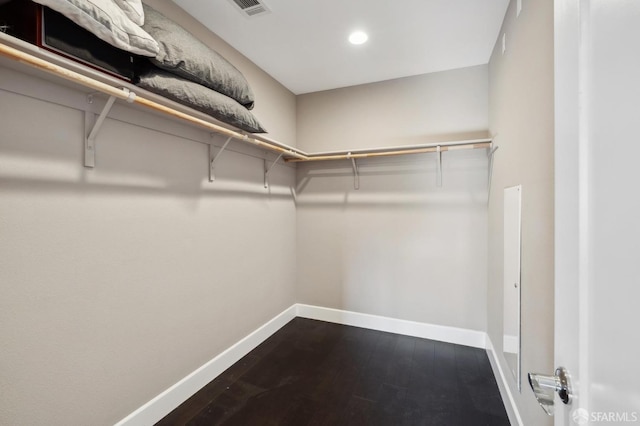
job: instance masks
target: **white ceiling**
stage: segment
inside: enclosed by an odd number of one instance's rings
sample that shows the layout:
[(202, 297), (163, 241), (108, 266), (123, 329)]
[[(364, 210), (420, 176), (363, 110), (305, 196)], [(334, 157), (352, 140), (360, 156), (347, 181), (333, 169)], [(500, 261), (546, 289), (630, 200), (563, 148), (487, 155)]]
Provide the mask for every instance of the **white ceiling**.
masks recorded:
[[(245, 16), (228, 0), (173, 0), (181, 7), (246, 56), (294, 93), (300, 94), (488, 63), (510, 0), (264, 0), (272, 13), (252, 18)], [(364, 30), (369, 34), (369, 42), (359, 46), (351, 45), (347, 39), (353, 30)]]

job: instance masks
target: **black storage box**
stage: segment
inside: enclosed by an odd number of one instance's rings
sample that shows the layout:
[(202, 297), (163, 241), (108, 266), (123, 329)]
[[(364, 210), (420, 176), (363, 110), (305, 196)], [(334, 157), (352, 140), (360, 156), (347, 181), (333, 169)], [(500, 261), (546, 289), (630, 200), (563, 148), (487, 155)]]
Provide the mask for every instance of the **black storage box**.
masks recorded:
[(105, 42), (59, 13), (28, 0), (14, 0), (4, 4), (0, 4), (0, 29), (8, 34), (70, 59), (130, 82), (134, 76), (134, 68), (139, 58), (135, 55), (117, 48)]

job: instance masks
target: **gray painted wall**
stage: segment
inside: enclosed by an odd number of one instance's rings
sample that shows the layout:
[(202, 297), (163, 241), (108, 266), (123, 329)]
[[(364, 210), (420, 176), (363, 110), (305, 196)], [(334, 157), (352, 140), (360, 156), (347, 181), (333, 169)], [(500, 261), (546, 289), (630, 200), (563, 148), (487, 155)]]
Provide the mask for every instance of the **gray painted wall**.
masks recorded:
[(298, 145), (301, 149), (311, 151), (366, 148), (382, 146), (392, 146), (487, 137), (487, 66), (472, 67), (314, 93), (297, 96)]
[[(354, 191), (351, 164), (346, 162), (300, 164), (297, 173), (297, 281), (299, 302), (435, 324), (482, 330), (486, 328), (486, 213), (487, 163), (485, 150), (446, 152), (443, 157), (443, 188), (436, 188), (435, 154), (373, 161), (360, 160), (360, 191)], [(298, 146), (312, 151), (339, 148), (392, 145), (432, 141), (437, 138), (451, 139), (467, 136), (485, 136), (488, 125), (488, 66), (470, 68), (298, 96)]]
[[(246, 155), (228, 151), (217, 167), (217, 181), (208, 183), (207, 146), (193, 140), (208, 141), (207, 133), (118, 103), (97, 138), (97, 168), (89, 171), (82, 166), (84, 121), (81, 109), (72, 106), (84, 93), (0, 68), (0, 83), (14, 78), (37, 98), (0, 90), (0, 340), (0, 423), (20, 425), (107, 425), (117, 422), (294, 303), (295, 299), (295, 205), (289, 189), (295, 182), (295, 168), (279, 166), (273, 170), (271, 191), (264, 190), (262, 152), (251, 148)], [(295, 145), (295, 96), (242, 57), (221, 44), (221, 51), (247, 75), (257, 94), (256, 114), (271, 131), (274, 138)], [(198, 23), (178, 13), (179, 20), (214, 46), (217, 37), (203, 31)], [(161, 2), (165, 9), (177, 9), (171, 2)], [(127, 124), (128, 119), (148, 128)]]
[[(490, 128), (499, 149), (496, 153), (494, 165), (492, 191), (489, 207), (489, 238), (488, 333), (498, 354), (524, 422), (528, 425), (551, 425), (552, 421), (537, 404), (526, 380), (526, 372), (553, 372), (554, 288), (554, 118), (553, 65), (553, 1), (542, 1), (525, 1), (520, 16), (516, 18), (516, 1), (511, 1), (500, 36), (506, 32), (506, 53), (501, 52), (502, 42), (499, 38), (489, 63), (490, 86), (489, 96)], [(521, 266), (522, 332), (522, 392), (518, 391), (502, 355), (503, 307), (503, 188), (522, 184), (522, 261)]]

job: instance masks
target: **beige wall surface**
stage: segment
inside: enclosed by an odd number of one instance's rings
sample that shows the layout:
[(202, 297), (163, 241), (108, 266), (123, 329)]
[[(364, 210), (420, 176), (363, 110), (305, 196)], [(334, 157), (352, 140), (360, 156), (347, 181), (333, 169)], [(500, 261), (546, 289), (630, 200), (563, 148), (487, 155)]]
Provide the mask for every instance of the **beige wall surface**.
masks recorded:
[(392, 146), (487, 137), (487, 66), (485, 65), (392, 80), (308, 94), (298, 96), (297, 112), (298, 128), (298, 144), (301, 149), (312, 152), (318, 151)]
[(436, 188), (434, 158), (425, 156), (414, 161), (368, 162), (360, 166), (360, 190), (354, 191), (351, 167), (345, 164), (327, 164), (321, 169), (308, 165), (300, 166), (298, 172), (297, 219), (298, 223), (297, 266), (298, 302), (414, 321), (485, 331), (486, 317), (486, 157), (483, 150), (474, 152), (458, 152), (446, 157), (443, 163), (444, 188)]
[[(553, 1), (540, 1), (525, 1), (520, 16), (516, 18), (516, 1), (511, 2), (489, 65), (490, 85), (490, 130), (499, 149), (495, 155), (491, 198), (489, 205), (489, 236), (488, 333), (495, 347), (525, 425), (549, 425), (554, 423), (537, 404), (526, 380), (526, 372), (553, 372), (554, 288), (554, 173), (553, 20)], [(522, 183), (522, 261), (521, 265), (522, 371), (522, 392), (518, 390), (502, 355), (503, 308), (503, 189)], [(506, 52), (502, 54), (502, 36), (506, 32)]]
[[(70, 105), (86, 96), (71, 89), (0, 68), (0, 86), (11, 86), (0, 92), (0, 379), (0, 424), (14, 425), (112, 425), (295, 303), (295, 204), (289, 188), (295, 184), (295, 169), (286, 165), (273, 169), (270, 190), (263, 189), (263, 152), (249, 147), (246, 155), (228, 150), (217, 166), (216, 182), (208, 183), (208, 147), (193, 140), (208, 141), (206, 132), (117, 103), (98, 135), (96, 169), (83, 168), (84, 111)], [(295, 142), (295, 96), (244, 62), (237, 64), (250, 78), (258, 97), (257, 114), (281, 141)], [(22, 95), (8, 79), (14, 79), (32, 94)], [(195, 22), (189, 29), (202, 33)]]
[[(448, 152), (443, 154), (443, 188), (436, 187), (435, 154), (399, 158), (359, 161), (360, 190), (354, 191), (351, 164), (347, 162), (300, 164), (297, 173), (298, 258), (297, 281), (299, 302), (429, 323), (479, 330), (486, 330), (486, 232), (487, 162), (485, 150)], [(424, 142), (441, 136), (466, 134), (471, 131), (486, 134), (488, 119), (487, 103), (488, 75), (485, 66), (300, 96), (298, 101), (299, 145), (311, 151), (372, 145), (391, 145), (401, 142)], [(409, 108), (417, 99), (421, 100), (421, 111), (435, 111), (445, 123)], [(344, 139), (345, 128), (363, 130)], [(309, 124), (316, 121), (321, 133), (309, 132)], [(395, 114), (397, 120), (382, 121), (388, 114)], [(390, 86), (404, 88), (394, 92)]]
[(271, 194), (263, 188), (263, 160), (228, 151), (218, 166), (216, 182), (207, 182), (207, 148), (202, 144), (108, 119), (98, 137), (97, 168), (88, 171), (82, 167), (83, 115), (80, 111), (0, 91), (0, 294), (0, 371), (0, 423), (40, 425), (107, 425), (118, 421), (294, 303), (295, 206), (288, 188), (294, 184), (295, 170), (282, 167), (273, 170)]

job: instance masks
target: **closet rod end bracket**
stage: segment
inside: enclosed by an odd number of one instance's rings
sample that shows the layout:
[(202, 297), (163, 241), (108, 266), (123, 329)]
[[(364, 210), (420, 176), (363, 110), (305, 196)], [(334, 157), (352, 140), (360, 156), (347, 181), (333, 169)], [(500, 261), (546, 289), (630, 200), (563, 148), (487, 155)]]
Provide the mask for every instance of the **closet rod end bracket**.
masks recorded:
[(129, 103), (134, 103), (136, 99), (137, 96), (135, 92), (132, 91), (125, 87), (122, 87), (122, 89), (127, 95), (126, 102)]

